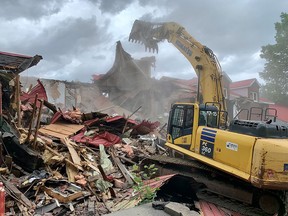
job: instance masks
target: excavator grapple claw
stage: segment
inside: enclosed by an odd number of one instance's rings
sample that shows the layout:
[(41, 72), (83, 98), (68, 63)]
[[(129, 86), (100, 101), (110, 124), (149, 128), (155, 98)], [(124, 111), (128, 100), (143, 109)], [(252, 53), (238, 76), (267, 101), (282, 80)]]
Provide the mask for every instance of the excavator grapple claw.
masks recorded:
[(143, 21), (137, 20), (135, 20), (131, 31), (129, 37), (129, 41), (133, 42), (138, 43), (144, 44), (145, 48), (145, 52), (148, 48), (150, 53), (151, 49), (154, 54), (155, 50), (158, 54), (158, 44), (159, 40), (156, 40), (153, 36), (155, 29), (154, 27), (155, 25), (151, 23)]

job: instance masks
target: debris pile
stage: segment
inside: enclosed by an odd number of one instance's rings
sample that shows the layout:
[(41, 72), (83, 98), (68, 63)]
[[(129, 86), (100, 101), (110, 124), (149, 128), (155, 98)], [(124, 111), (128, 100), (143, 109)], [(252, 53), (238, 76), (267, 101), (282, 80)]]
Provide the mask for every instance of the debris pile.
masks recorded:
[[(133, 120), (132, 116), (142, 108), (142, 102), (132, 107), (138, 107), (134, 112), (121, 115), (108, 114), (101, 112), (84, 112), (76, 107), (82, 107), (75, 101), (75, 106), (67, 111), (49, 102), (44, 85), (38, 80), (35, 86), (30, 85), (25, 92), (21, 90), (20, 73), (38, 63), (43, 58), (37, 55), (33, 57), (8, 53), (0, 53), (0, 74), (2, 89), (0, 97), (0, 182), (4, 184), (0, 189), (0, 200), (5, 193), (5, 215), (67, 215), (101, 215), (134, 206), (142, 202), (153, 200), (156, 191), (169, 177), (164, 177), (160, 180), (148, 180), (153, 177), (139, 169), (139, 162), (145, 157), (155, 154), (166, 154), (165, 149), (159, 145), (159, 137), (163, 133), (164, 127), (160, 128), (160, 122)], [(102, 103), (101, 98), (96, 97), (97, 105)], [(53, 100), (58, 97), (52, 94)], [(93, 96), (88, 96), (91, 102)], [(108, 104), (109, 108), (115, 104)], [(152, 174), (155, 168), (151, 167)]]
[[(77, 107), (69, 111), (50, 109), (48, 105), (44, 108), (49, 110), (50, 116), (42, 113), (44, 100), (35, 96), (33, 105), (29, 99), (26, 104), (21, 107), (22, 116), (29, 116), (21, 119), (21, 127), (5, 118), (1, 118), (1, 175), (0, 179), (4, 184), (7, 193), (6, 200), (6, 215), (14, 215), (20, 212), (24, 215), (60, 215), (74, 213), (78, 215), (82, 214), (93, 215), (101, 215), (137, 205), (143, 198), (139, 195), (140, 191), (133, 188), (135, 181), (133, 168), (141, 159), (159, 151), (155, 134), (160, 125), (158, 122), (143, 121), (139, 122), (119, 115), (111, 116), (101, 112), (82, 113)], [(51, 122), (40, 121), (44, 114)], [(163, 148), (159, 150), (164, 153)], [(22, 127), (25, 124), (28, 128)]]

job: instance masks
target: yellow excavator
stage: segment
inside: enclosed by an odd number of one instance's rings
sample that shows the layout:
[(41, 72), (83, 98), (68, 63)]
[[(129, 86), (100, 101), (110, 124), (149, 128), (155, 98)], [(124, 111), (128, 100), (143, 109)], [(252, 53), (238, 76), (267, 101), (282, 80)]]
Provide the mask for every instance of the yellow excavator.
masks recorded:
[[(171, 106), (167, 131), (166, 147), (171, 150), (171, 157), (156, 157), (151, 161), (177, 165), (179, 169), (190, 167), (186, 173), (196, 180), (203, 183), (209, 192), (233, 199), (262, 210), (259, 214), (246, 211), (247, 215), (287, 215), (288, 185), (288, 127), (276, 124), (276, 110), (265, 110), (261, 120), (257, 121), (249, 119), (234, 119), (228, 122), (226, 105), (223, 93), (222, 78), (222, 71), (219, 63), (212, 50), (200, 43), (187, 32), (184, 27), (174, 22), (154, 23), (136, 20), (133, 25), (128, 41), (141, 43), (145, 46), (146, 50), (158, 52), (158, 43), (165, 40), (174, 45), (186, 58), (190, 62), (198, 77), (199, 83), (198, 95), (201, 93), (202, 99), (197, 95), (196, 103), (176, 103)], [(263, 120), (272, 117), (271, 112), (274, 112), (273, 121), (268, 122)]]

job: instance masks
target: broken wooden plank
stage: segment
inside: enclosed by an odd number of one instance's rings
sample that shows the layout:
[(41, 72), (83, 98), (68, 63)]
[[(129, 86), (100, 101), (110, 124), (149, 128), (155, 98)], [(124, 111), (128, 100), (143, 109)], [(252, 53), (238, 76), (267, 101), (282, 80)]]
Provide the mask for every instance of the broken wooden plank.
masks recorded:
[(57, 127), (57, 126), (65, 128), (65, 130), (75, 133), (75, 130), (77, 130), (76, 133), (79, 129), (80, 130), (85, 126), (83, 125), (76, 124), (70, 123), (59, 122), (52, 124)]
[(13, 185), (13, 184), (6, 180), (0, 175), (0, 181), (4, 183), (5, 189), (9, 190), (12, 194), (20, 200), (22, 201), (21, 203), (26, 207), (30, 209), (32, 209), (34, 206), (32, 202), (19, 190), (18, 189), (18, 188)]
[(74, 134), (83, 128), (84, 128), (84, 125), (71, 124), (67, 123), (57, 123), (59, 122), (52, 124), (44, 126), (43, 127), (39, 129), (39, 132), (43, 134), (53, 136), (57, 138), (63, 139), (66, 137), (68, 137)]
[(141, 106), (137, 108), (133, 113), (128, 116), (125, 122), (125, 124), (122, 131), (122, 134), (124, 134), (126, 130), (127, 125), (129, 118), (137, 112), (139, 111), (137, 110), (139, 110), (143, 107)]
[(120, 170), (126, 180), (128, 184), (128, 186), (133, 185), (134, 183), (134, 181), (131, 175), (124, 165), (122, 164), (120, 160), (115, 154), (112, 150), (111, 153), (111, 157)]
[(70, 154), (72, 160), (76, 165), (81, 166), (81, 159), (77, 152), (74, 148), (70, 143), (68, 139), (69, 138), (65, 138), (61, 141), (64, 142), (62, 143), (66, 145)]
[(68, 163), (78, 169), (82, 171), (84, 171), (82, 167), (78, 165), (73, 163), (73, 162), (69, 160), (59, 153), (46, 145), (44, 145), (45, 149), (49, 150), (50, 152), (60, 157), (64, 158), (65, 162)]
[(28, 135), (27, 136), (26, 142), (29, 142), (31, 134), (32, 134), (32, 125), (36, 115), (37, 106), (36, 105), (38, 97), (38, 92), (35, 96), (35, 100), (34, 102), (32, 114), (31, 119), (29, 123)]
[[(73, 166), (70, 164), (66, 162), (66, 172), (68, 179), (69, 182), (75, 182), (75, 176), (78, 175), (78, 169), (74, 166)], [(69, 159), (71, 160), (71, 155)]]
[(133, 164), (137, 164), (137, 163), (123, 156), (118, 155), (118, 159), (119, 158), (127, 162), (130, 162), (128, 163), (135, 165)]
[(35, 131), (33, 143), (34, 150), (36, 146), (37, 137), (39, 132), (40, 125), (40, 121), (42, 113), (43, 101), (42, 99), (40, 102), (40, 106), (38, 112)]
[(69, 135), (67, 135), (63, 134), (52, 131), (47, 130), (43, 128), (40, 128), (39, 131), (39, 133), (44, 134), (42, 135), (50, 136), (58, 138), (63, 139)]

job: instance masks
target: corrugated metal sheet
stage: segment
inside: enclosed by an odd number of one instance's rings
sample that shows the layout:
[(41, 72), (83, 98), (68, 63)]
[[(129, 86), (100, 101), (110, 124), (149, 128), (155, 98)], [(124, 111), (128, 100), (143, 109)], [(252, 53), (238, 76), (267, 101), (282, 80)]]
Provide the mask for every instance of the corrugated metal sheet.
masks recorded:
[(99, 146), (101, 144), (107, 147), (117, 143), (121, 143), (121, 138), (118, 136), (114, 134), (104, 131), (104, 132), (99, 134), (95, 134), (92, 136), (86, 136), (84, 131), (83, 131), (72, 137), (71, 138), (73, 141), (91, 145), (95, 146)]
[(144, 182), (144, 185), (149, 185), (150, 187), (155, 189), (156, 188), (160, 188), (163, 184), (174, 176), (175, 176), (175, 174), (171, 174), (169, 175), (161, 176), (154, 179), (142, 181)]
[(199, 202), (201, 210), (204, 216), (244, 216), (240, 214), (226, 209), (220, 207), (208, 202), (201, 200)]
[[(22, 92), (20, 98), (21, 101), (26, 101), (32, 104), (33, 104), (35, 100), (36, 94), (38, 94), (38, 99), (42, 99), (48, 101), (48, 100), (45, 88), (44, 87), (40, 81), (41, 80), (37, 80), (38, 84), (33, 87), (29, 92)], [(40, 103), (38, 101), (37, 103), (37, 107), (39, 107)]]

